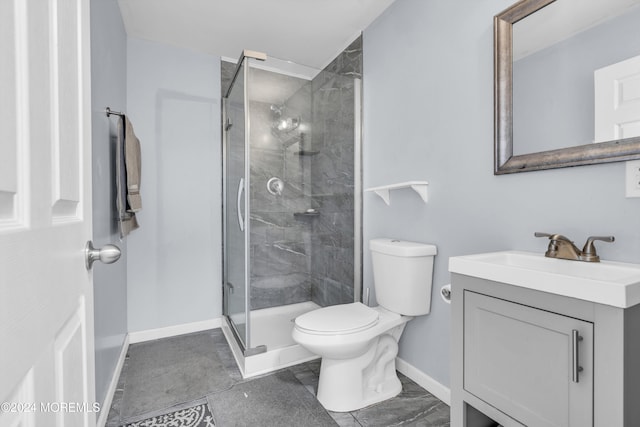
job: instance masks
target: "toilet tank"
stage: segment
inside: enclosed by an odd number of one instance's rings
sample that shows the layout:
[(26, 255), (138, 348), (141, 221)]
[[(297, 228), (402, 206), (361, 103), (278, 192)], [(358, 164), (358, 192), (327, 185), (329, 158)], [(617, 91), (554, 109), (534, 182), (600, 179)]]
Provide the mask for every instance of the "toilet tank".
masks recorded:
[(432, 284), (433, 261), (438, 249), (434, 245), (383, 238), (370, 240), (370, 250), (372, 254), (374, 285), (377, 301), (379, 305), (393, 312), (409, 316), (424, 315), (430, 313), (430, 308)]

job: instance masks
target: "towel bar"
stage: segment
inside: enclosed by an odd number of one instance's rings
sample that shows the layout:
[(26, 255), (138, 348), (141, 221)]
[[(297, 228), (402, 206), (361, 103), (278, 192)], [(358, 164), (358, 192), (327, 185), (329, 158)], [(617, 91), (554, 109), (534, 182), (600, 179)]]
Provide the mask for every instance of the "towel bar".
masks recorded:
[(113, 115), (117, 115), (121, 117), (124, 117), (125, 115), (124, 113), (117, 111), (111, 110), (110, 107), (106, 107), (105, 111), (107, 116)]

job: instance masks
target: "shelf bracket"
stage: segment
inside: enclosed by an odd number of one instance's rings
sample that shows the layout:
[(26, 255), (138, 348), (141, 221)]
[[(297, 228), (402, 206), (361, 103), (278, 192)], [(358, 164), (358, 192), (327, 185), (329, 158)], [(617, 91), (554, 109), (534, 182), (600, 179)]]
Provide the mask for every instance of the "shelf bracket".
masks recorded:
[(380, 188), (382, 189), (373, 190), (378, 196), (382, 198), (384, 202), (388, 205), (390, 205), (390, 192), (389, 188)]
[(425, 183), (421, 183), (419, 184), (412, 184), (411, 187), (413, 190), (417, 192), (424, 202), (425, 203), (429, 202), (428, 201), (427, 184)]

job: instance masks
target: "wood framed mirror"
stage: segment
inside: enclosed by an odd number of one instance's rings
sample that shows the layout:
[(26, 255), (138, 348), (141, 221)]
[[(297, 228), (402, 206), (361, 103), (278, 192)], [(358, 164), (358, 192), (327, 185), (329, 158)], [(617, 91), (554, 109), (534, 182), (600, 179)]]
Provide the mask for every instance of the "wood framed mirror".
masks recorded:
[[(601, 114), (596, 111), (596, 105), (609, 105), (609, 101), (603, 102), (596, 80), (601, 69), (626, 61), (635, 55), (640, 64), (640, 0), (521, 0), (494, 17), (494, 175), (640, 159), (640, 116), (611, 128), (610, 136), (597, 135)], [(637, 75), (605, 85), (616, 100), (640, 107), (640, 67)], [(590, 62), (592, 68), (579, 71), (580, 76), (566, 75), (561, 77), (573, 81), (581, 81), (585, 86), (572, 90), (554, 80), (578, 62)], [(564, 57), (562, 64), (547, 64), (532, 72), (518, 71), (514, 78), (514, 70), (526, 69), (520, 64), (533, 63), (532, 58), (546, 56)], [(580, 115), (575, 121), (590, 129), (576, 131), (557, 124), (557, 120), (570, 122), (569, 116)], [(529, 98), (520, 96), (523, 86), (539, 98), (548, 95), (537, 109), (533, 109)], [(565, 98), (590, 98), (590, 105), (583, 99), (575, 106), (559, 106)], [(615, 27), (623, 33), (602, 36), (596, 32)], [(554, 32), (557, 27), (560, 31), (555, 40), (540, 41)], [(606, 51), (609, 57), (595, 59), (595, 50)], [(584, 38), (595, 40), (597, 44), (593, 46), (581, 44)], [(610, 39), (615, 45), (615, 49), (603, 44), (605, 39)], [(536, 87), (523, 76), (534, 75)], [(583, 24), (576, 24), (582, 15), (587, 15)], [(542, 133), (537, 135), (538, 130), (548, 130), (552, 135)], [(526, 139), (532, 139), (536, 142), (529, 147)], [(580, 135), (590, 131), (590, 137)], [(620, 7), (615, 11), (614, 3)]]

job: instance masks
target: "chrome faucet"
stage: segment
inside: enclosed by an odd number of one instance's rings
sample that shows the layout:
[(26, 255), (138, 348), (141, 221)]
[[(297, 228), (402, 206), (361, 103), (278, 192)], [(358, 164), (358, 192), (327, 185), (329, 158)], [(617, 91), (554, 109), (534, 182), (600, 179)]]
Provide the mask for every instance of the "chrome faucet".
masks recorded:
[(614, 236), (592, 236), (587, 239), (582, 251), (577, 248), (574, 243), (564, 236), (559, 234), (554, 234), (535, 232), (535, 237), (549, 237), (549, 244), (545, 255), (546, 257), (580, 261), (591, 262), (600, 262), (600, 257), (596, 254), (596, 249), (593, 241), (598, 240), (608, 242), (612, 242), (615, 240)]

